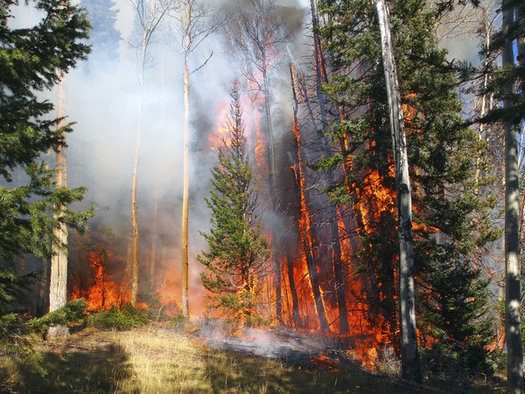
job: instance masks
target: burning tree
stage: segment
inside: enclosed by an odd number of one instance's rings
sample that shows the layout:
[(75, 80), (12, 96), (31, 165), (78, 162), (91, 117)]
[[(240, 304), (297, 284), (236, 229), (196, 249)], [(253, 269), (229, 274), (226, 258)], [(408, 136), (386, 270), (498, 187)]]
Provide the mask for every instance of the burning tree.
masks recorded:
[[(271, 107), (271, 79), (270, 72), (283, 52), (283, 45), (288, 39), (289, 34), (283, 27), (275, 0), (250, 0), (244, 3), (235, 4), (233, 8), (228, 10), (231, 14), (226, 33), (233, 48), (241, 53), (245, 64), (243, 72), (251, 87), (255, 87), (254, 96), (262, 95), (264, 114), (266, 125), (264, 138), (266, 141), (264, 149), (268, 170), (266, 174), (271, 208), (274, 213), (278, 213), (279, 198), (276, 186), (277, 180), (277, 162), (274, 129)], [(278, 241), (279, 236), (276, 232), (275, 222), (272, 226), (273, 262), (275, 297), (275, 315), (277, 320), (282, 321), (281, 267), (280, 260), (281, 248)]]
[(255, 309), (255, 301), (257, 293), (257, 274), (269, 255), (267, 242), (260, 232), (262, 228), (257, 215), (256, 191), (254, 189), (252, 171), (248, 160), (240, 100), (239, 85), (237, 81), (232, 86), (230, 113), (227, 123), (229, 141), (224, 140), (218, 154), (218, 163), (212, 170), (212, 183), (214, 187), (206, 201), (212, 213), (210, 234), (201, 233), (208, 241), (209, 251), (198, 256), (198, 260), (209, 270), (200, 274), (203, 284), (213, 295), (214, 306), (220, 309), (229, 317), (234, 317), (250, 325), (257, 324), (257, 315)]
[[(424, 351), (430, 357), (443, 357), (460, 368), (490, 371), (486, 346), (490, 341), (490, 331), (482, 318), (486, 310), (487, 284), (482, 278), (475, 250), (498, 236), (491, 226), (489, 213), (495, 204), (494, 200), (480, 198), (475, 191), (478, 184), (474, 181), (475, 159), (483, 149), (472, 130), (461, 125), (460, 106), (454, 89), (457, 82), (452, 71), (446, 68), (445, 53), (437, 49), (432, 30), (436, 14), (423, 0), (390, 3), (393, 49), (396, 62), (407, 134), (407, 145), (413, 191), (415, 275), (419, 288), (416, 293), (419, 328), (420, 343), (434, 351)], [(353, 263), (361, 271), (364, 282), (364, 298), (369, 307), (368, 318), (390, 336), (392, 343), (399, 343), (397, 282), (400, 274), (395, 191), (394, 155), (391, 144), (389, 112), (384, 71), (381, 60), (381, 42), (377, 14), (373, 2), (347, 1), (343, 7), (337, 1), (319, 1), (321, 12), (327, 22), (319, 29), (334, 69), (329, 83), (324, 85), (341, 112), (341, 121), (332, 123), (331, 135), (337, 146), (337, 153), (322, 163), (326, 167), (346, 166), (341, 184), (333, 189), (334, 200), (352, 207), (362, 250), (354, 256)], [(459, 297), (449, 298), (447, 283), (453, 283)]]

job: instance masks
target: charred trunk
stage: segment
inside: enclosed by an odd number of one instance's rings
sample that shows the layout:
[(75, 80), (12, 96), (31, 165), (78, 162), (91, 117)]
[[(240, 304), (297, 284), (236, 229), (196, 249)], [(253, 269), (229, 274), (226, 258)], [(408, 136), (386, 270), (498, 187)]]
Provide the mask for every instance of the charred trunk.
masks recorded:
[[(341, 244), (341, 237), (338, 224), (337, 208), (329, 202), (328, 209), (329, 220), (331, 221), (330, 227), (331, 235), (332, 261), (335, 283), (335, 287), (339, 316), (340, 328), (340, 332), (344, 334), (349, 331), (348, 317), (348, 311), (346, 305), (345, 287), (343, 274)], [(320, 133), (324, 133), (328, 126), (327, 101), (322, 90), (322, 85), (327, 82), (326, 68), (321, 45), (317, 30), (319, 26), (315, 0), (310, 0), (313, 30), (314, 52), (316, 79), (316, 91), (321, 119), (321, 128)], [(322, 137), (324, 149), (324, 154), (328, 156), (331, 154), (329, 141), (327, 137)], [(334, 181), (333, 171), (329, 171), (327, 182), (329, 187), (333, 185)]]
[(299, 303), (295, 281), (293, 268), (294, 268), (293, 260), (292, 245), (290, 241), (286, 246), (286, 259), (288, 278), (292, 300), (292, 312), (293, 326), (299, 329), (303, 329), (303, 322), (300, 315), (299, 310)]

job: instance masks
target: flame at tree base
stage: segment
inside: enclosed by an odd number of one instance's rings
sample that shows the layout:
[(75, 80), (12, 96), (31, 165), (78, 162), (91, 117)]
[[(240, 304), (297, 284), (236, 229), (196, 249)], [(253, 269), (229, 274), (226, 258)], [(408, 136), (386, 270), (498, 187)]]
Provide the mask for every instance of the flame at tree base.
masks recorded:
[(87, 310), (94, 311), (108, 310), (114, 305), (118, 306), (130, 301), (130, 290), (126, 290), (125, 286), (120, 286), (113, 282), (112, 277), (106, 271), (106, 267), (105, 263), (110, 254), (105, 251), (91, 251), (89, 255), (90, 263), (90, 267), (94, 270), (94, 275), (93, 279), (94, 283), (89, 289), (83, 290), (78, 287), (74, 287), (71, 293), (71, 299), (85, 298)]

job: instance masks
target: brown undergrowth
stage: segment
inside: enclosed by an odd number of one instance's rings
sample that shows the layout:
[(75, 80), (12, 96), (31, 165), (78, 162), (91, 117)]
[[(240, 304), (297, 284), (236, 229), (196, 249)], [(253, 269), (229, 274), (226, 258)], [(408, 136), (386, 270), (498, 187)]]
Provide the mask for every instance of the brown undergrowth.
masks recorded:
[(277, 361), (245, 354), (212, 349), (190, 336), (159, 325), (151, 325), (127, 331), (102, 331), (89, 328), (75, 333), (65, 340), (61, 341), (38, 343), (35, 348), (44, 371), (38, 372), (29, 362), (10, 357), (0, 357), (0, 392), (41, 393), (75, 392), (82, 393), (171, 393), (175, 392), (194, 393), (384, 393), (444, 392), (424, 386), (415, 386), (387, 376), (370, 374), (357, 368), (343, 369), (336, 372), (321, 368), (309, 370)]

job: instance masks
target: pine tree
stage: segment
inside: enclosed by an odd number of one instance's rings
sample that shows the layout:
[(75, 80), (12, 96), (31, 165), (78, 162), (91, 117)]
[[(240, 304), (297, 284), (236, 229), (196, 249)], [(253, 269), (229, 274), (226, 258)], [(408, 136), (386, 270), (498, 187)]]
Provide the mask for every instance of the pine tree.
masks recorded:
[(261, 234), (262, 227), (258, 219), (256, 196), (253, 184), (252, 172), (247, 156), (238, 82), (234, 82), (231, 94), (230, 114), (227, 124), (229, 138), (219, 150), (218, 163), (212, 170), (212, 183), (214, 187), (206, 201), (212, 212), (211, 221), (212, 226), (208, 234), (202, 233), (208, 243), (209, 251), (200, 253), (197, 260), (208, 269), (200, 275), (206, 289), (211, 292), (215, 306), (229, 318), (235, 318), (249, 325), (256, 324), (255, 300), (257, 291), (256, 274), (270, 255), (266, 239)]
[[(457, 83), (454, 73), (446, 62), (445, 52), (438, 49), (432, 34), (436, 13), (425, 0), (389, 1), (393, 44), (407, 131), (407, 143), (413, 194), (415, 273), (418, 286), (416, 301), (421, 343), (429, 347), (439, 339), (449, 352), (448, 366), (457, 359), (455, 366), (469, 370), (481, 369), (490, 372), (485, 345), (490, 339), (489, 332), (481, 321), (487, 306), (487, 284), (476, 265), (474, 250), (498, 236), (491, 227), (489, 213), (495, 202), (494, 198), (482, 200), (475, 192), (477, 186), (473, 180), (475, 157), (484, 150), (471, 130), (461, 125), (460, 108), (455, 88)], [(346, 162), (346, 173), (341, 185), (333, 190), (334, 200), (352, 206), (362, 247), (354, 260), (367, 282), (365, 289), (370, 319), (390, 334), (393, 344), (398, 343), (396, 336), (398, 324), (395, 279), (398, 275), (398, 254), (395, 206), (395, 184), (387, 100), (376, 10), (372, 2), (323, 0), (318, 5), (327, 22), (320, 30), (334, 70), (330, 83), (324, 87), (343, 113), (343, 120), (332, 125), (332, 138), (345, 147), (319, 166), (336, 166)], [(461, 297), (453, 302), (445, 292), (447, 284), (453, 282)], [(455, 330), (448, 323), (452, 319), (463, 328)], [(466, 340), (465, 333), (469, 330), (476, 339)]]
[[(12, 29), (9, 25), (12, 7), (19, 3), (15, 0), (8, 0), (0, 3), (0, 176), (2, 180), (0, 187), (0, 270), (15, 272), (17, 259), (23, 254), (30, 253), (45, 259), (50, 258), (52, 241), (56, 242), (52, 229), (58, 227), (58, 221), (79, 229), (91, 213), (71, 211), (68, 205), (81, 199), (84, 192), (83, 188), (69, 189), (65, 187), (54, 188), (54, 170), (50, 170), (41, 159), (42, 154), (52, 149), (56, 151), (62, 144), (65, 133), (72, 131), (71, 124), (58, 127), (59, 120), (48, 116), (53, 110), (53, 104), (41, 98), (40, 94), (58, 84), (61, 75), (76, 65), (77, 61), (85, 58), (90, 49), (82, 40), (87, 38), (89, 23), (79, 8), (59, 0), (41, 0), (32, 5), (42, 13), (43, 17), (35, 26), (21, 29)], [(61, 215), (53, 217), (48, 214), (59, 206), (63, 207)]]
[(501, 51), (501, 69), (491, 63), (486, 71), (492, 77), (486, 92), (494, 94), (494, 98), (502, 104), (495, 107), (482, 118), (481, 122), (503, 124), (505, 132), (505, 145), (502, 156), (505, 162), (505, 286), (506, 290), (505, 305), (508, 392), (521, 393), (525, 390), (524, 373), (523, 346), (520, 325), (520, 303), (523, 296), (520, 283), (522, 271), (520, 264), (520, 203), (518, 141), (519, 128), (523, 125), (525, 117), (525, 7), (522, 1), (514, 0), (501, 0), (502, 26), (501, 31), (495, 35), (491, 49), (492, 54)]

